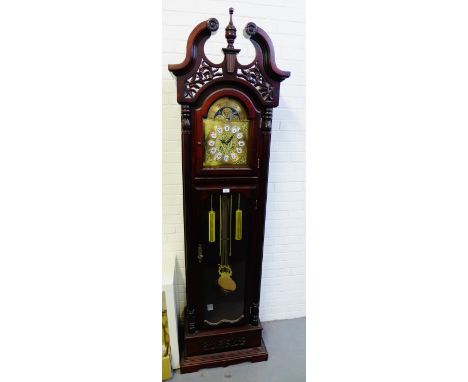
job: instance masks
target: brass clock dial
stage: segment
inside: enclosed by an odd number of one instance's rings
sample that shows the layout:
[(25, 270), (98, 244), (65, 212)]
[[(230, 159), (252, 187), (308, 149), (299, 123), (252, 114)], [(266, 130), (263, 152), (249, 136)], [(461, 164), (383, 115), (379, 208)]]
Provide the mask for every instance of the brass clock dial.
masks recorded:
[(237, 165), (241, 166), (247, 164), (248, 145), (249, 121), (246, 116), (245, 110), (241, 103), (233, 98), (225, 97), (218, 100), (210, 107), (207, 118), (203, 119), (204, 145), (204, 167), (214, 167), (227, 166), (232, 167)]

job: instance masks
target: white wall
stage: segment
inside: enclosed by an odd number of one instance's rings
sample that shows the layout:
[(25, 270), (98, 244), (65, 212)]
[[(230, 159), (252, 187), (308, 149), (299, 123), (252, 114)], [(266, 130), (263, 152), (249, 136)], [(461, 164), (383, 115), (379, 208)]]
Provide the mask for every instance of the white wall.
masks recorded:
[(291, 71), (291, 77), (282, 83), (279, 107), (273, 110), (273, 120), (268, 201), (267, 207), (260, 317), (263, 321), (292, 318), (305, 316), (305, 71), (305, 35), (304, 2), (300, 0), (287, 1), (269, 0), (256, 1), (254, 6), (250, 1), (213, 1), (163, 0), (163, 145), (163, 256), (174, 253), (176, 257), (179, 316), (185, 305), (185, 293), (181, 161), (180, 124), (180, 107), (176, 101), (176, 83), (166, 65), (181, 62), (185, 56), (186, 41), (191, 31), (198, 23), (211, 17), (217, 18), (220, 24), (219, 30), (205, 43), (206, 54), (215, 62), (221, 62), (223, 58), (221, 48), (227, 45), (223, 32), (229, 20), (228, 7), (234, 7), (233, 21), (237, 29), (236, 48), (242, 49), (238, 57), (239, 61), (245, 64), (254, 58), (254, 50), (250, 41), (243, 37), (242, 32), (247, 22), (253, 21), (270, 35), (275, 48), (276, 62), (280, 69)]

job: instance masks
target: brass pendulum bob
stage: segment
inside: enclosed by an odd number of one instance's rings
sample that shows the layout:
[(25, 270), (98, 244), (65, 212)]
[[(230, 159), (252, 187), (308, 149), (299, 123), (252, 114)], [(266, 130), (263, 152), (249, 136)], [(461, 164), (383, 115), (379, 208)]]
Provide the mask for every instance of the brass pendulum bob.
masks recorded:
[(236, 290), (236, 284), (234, 280), (231, 277), (230, 273), (226, 272), (222, 272), (219, 274), (221, 274), (219, 278), (218, 279), (218, 284), (222, 289), (224, 292), (228, 293), (232, 292)]
[[(221, 261), (219, 265), (218, 272), (219, 276), (218, 280), (218, 284), (225, 293), (229, 293), (236, 290), (236, 284), (232, 277), (232, 270), (228, 262), (228, 256), (230, 256), (231, 250), (230, 246), (231, 228), (232, 204), (232, 195), (230, 200), (226, 197), (220, 197), (220, 253)], [(229, 213), (227, 212), (229, 207)], [(229, 249), (229, 255), (227, 254)]]

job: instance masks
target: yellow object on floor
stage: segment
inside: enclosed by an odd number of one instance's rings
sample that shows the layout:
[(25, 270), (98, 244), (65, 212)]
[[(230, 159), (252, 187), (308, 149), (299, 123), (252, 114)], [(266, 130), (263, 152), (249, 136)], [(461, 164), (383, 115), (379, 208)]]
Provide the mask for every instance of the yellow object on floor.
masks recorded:
[(162, 358), (162, 381), (170, 379), (172, 376), (172, 371), (170, 363), (170, 356), (168, 355)]
[(172, 370), (171, 366), (170, 353), (169, 336), (168, 329), (167, 312), (164, 310), (162, 314), (162, 380), (166, 380), (172, 378)]

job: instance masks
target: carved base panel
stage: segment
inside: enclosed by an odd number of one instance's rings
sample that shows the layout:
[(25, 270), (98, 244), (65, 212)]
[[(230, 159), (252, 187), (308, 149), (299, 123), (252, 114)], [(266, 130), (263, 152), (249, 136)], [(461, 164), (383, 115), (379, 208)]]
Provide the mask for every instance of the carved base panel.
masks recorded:
[(189, 356), (213, 353), (261, 346), (262, 335), (261, 337), (262, 328), (261, 324), (255, 326), (251, 325), (245, 325), (206, 330), (200, 330), (191, 334), (186, 331), (184, 338), (184, 354)]
[(202, 368), (223, 367), (233, 364), (249, 361), (254, 362), (266, 361), (268, 358), (268, 353), (262, 339), (260, 345), (261, 346), (221, 352), (208, 354), (190, 356), (182, 355), (180, 366), (181, 373), (188, 373), (197, 371)]

